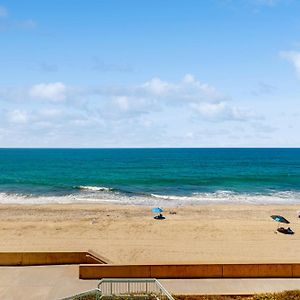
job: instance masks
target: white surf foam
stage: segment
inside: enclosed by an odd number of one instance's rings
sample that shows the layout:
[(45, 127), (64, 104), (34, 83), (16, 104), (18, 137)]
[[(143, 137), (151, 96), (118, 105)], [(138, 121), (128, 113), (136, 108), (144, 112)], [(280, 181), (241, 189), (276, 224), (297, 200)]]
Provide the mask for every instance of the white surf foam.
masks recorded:
[(79, 189), (83, 190), (92, 191), (111, 191), (114, 189), (106, 187), (92, 186), (79, 186)]
[(95, 193), (95, 189), (83, 189), (86, 191), (75, 194), (63, 196), (44, 196), (28, 195), (14, 194), (0, 193), (0, 203), (7, 204), (37, 204), (60, 203), (105, 203), (130, 205), (163, 206), (199, 205), (204, 204), (227, 204), (300, 204), (300, 192), (287, 191), (268, 193), (270, 194), (258, 194), (236, 193), (229, 191), (218, 191), (211, 193), (195, 193), (189, 196), (169, 195), (152, 194), (150, 195), (128, 195), (120, 193), (110, 193), (111, 189), (106, 190), (100, 189), (101, 193)]

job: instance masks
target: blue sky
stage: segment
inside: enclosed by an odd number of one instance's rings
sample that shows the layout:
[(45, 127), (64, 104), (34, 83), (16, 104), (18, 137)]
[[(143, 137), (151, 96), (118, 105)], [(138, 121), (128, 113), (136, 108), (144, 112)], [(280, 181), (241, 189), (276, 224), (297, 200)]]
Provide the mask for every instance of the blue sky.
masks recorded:
[(300, 0), (180, 0), (153, 1), (129, 0), (125, 1), (65, 0), (38, 1), (0, 0), (0, 147), (300, 147)]

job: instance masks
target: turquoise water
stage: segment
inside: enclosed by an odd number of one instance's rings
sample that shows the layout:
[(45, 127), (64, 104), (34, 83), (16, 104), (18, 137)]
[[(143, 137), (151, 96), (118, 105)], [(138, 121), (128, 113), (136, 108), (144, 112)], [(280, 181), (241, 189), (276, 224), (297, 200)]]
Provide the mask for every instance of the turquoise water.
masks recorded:
[(216, 201), (221, 202), (272, 203), (300, 203), (300, 149), (0, 149), (0, 202), (8, 203), (13, 202), (27, 203), (36, 202), (52, 202), (103, 201), (134, 204), (164, 204), (168, 205), (193, 204)]

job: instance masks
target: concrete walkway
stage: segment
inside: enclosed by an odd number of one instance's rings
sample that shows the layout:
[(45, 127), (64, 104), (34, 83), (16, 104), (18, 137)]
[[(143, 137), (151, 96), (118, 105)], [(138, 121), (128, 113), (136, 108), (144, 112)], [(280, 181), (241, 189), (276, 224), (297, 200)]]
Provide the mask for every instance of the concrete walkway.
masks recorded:
[(0, 267), (0, 299), (14, 300), (21, 299), (26, 299), (53, 300), (76, 294), (86, 290), (94, 289), (97, 285), (98, 281), (96, 280), (86, 281), (78, 279), (78, 266), (74, 265), (69, 266), (46, 266), (24, 267)]
[[(80, 280), (78, 277), (78, 266), (74, 265), (70, 266), (46, 266), (24, 267), (0, 267), (0, 299), (12, 300), (23, 299), (53, 300), (58, 299), (88, 290), (93, 289), (97, 286), (99, 280)], [(174, 294), (248, 294), (264, 292), (271, 292), (295, 289), (300, 289), (300, 279), (277, 279), (203, 279), (181, 280), (160, 280), (167, 290)]]

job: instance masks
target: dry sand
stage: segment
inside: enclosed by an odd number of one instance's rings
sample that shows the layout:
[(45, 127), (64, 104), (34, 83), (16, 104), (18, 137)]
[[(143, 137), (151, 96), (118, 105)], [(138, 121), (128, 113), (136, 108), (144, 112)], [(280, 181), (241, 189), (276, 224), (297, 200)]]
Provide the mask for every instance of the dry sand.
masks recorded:
[[(0, 251), (78, 251), (91, 249), (116, 263), (198, 263), (233, 262), (300, 262), (300, 218), (297, 218), (296, 212), (299, 206), (269, 205), (262, 206), (254, 205), (205, 205), (170, 208), (165, 211), (166, 220), (154, 220), (149, 207), (94, 204), (57, 204), (55, 205), (0, 205)], [(290, 227), (296, 232), (293, 236), (273, 233), (278, 224), (270, 218), (270, 214), (281, 214), (291, 221)]]

